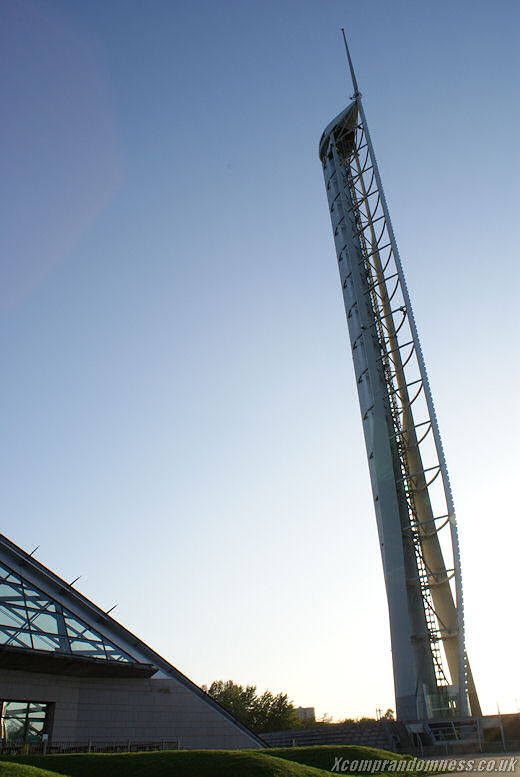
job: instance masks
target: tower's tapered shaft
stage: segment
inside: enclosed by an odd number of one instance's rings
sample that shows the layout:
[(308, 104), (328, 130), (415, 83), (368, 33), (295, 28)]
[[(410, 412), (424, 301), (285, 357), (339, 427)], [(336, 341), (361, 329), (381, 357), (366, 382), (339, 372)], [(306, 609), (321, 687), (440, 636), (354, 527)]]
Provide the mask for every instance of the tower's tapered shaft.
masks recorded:
[(347, 53), (355, 91), (350, 105), (328, 125), (319, 143), (342, 286), (359, 396), (389, 607), (397, 715), (405, 720), (481, 713), (465, 652), (461, 571), (456, 521), (448, 474), (420, 343), (356, 79), (347, 46)]

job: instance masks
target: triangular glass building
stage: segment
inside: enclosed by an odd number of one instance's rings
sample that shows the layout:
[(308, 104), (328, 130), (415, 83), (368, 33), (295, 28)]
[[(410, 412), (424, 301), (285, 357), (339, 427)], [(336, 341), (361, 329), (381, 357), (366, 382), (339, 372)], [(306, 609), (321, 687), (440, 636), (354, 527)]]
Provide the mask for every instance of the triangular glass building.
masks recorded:
[(264, 746), (262, 741), (223, 709), (177, 669), (79, 592), (5, 537), (0, 535), (0, 738), (3, 749), (39, 741), (54, 749), (94, 749), (112, 744), (115, 748), (126, 743), (130, 747), (163, 745), (187, 748), (247, 748)]

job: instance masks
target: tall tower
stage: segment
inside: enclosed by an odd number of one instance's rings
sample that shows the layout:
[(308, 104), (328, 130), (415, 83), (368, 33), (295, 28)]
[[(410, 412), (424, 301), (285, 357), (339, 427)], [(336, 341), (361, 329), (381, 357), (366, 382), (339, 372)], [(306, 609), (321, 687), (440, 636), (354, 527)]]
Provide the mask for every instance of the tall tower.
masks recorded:
[(462, 585), (456, 519), (446, 463), (419, 338), (362, 103), (344, 32), (343, 34), (354, 90), (350, 104), (327, 126), (320, 141), (319, 153), (323, 168), (348, 325), (377, 522), (389, 610), (397, 717), (403, 721), (480, 714), (480, 707), (465, 650)]

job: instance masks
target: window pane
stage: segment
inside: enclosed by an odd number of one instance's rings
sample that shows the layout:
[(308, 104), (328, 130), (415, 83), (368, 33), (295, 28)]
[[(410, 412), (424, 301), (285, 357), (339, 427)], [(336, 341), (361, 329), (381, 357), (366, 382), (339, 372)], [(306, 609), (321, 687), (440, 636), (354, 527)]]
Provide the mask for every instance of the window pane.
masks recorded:
[(46, 714), (47, 709), (47, 705), (43, 704), (35, 703), (31, 702), (29, 706), (29, 713), (31, 718), (35, 716), (38, 717)]
[(98, 641), (101, 639), (99, 634), (87, 628), (87, 626), (74, 618), (67, 614), (64, 614), (68, 634), (72, 638), (82, 637), (90, 640), (91, 639)]
[(71, 640), (71, 648), (73, 652), (78, 653), (88, 653), (94, 655), (100, 655), (105, 658), (105, 654), (102, 643), (92, 643), (87, 641), (77, 640)]
[(0, 629), (0, 641), (4, 644), (16, 647), (32, 647), (31, 637), (29, 632), (19, 631), (12, 629), (2, 628), (4, 629)]
[(30, 720), (28, 724), (27, 731), (27, 741), (33, 741), (41, 739), (42, 734), (44, 729), (44, 720), (40, 720), (36, 721)]
[(5, 738), (9, 744), (20, 744), (24, 742), (25, 726), (25, 720), (11, 719), (6, 719), (4, 728), (5, 732)]
[(16, 580), (16, 578), (13, 574), (8, 568), (3, 565), (0, 564), (0, 576), (5, 580)]
[(24, 702), (5, 702), (4, 706), (3, 715), (6, 716), (25, 717), (26, 713), (27, 713), (28, 703)]
[(32, 635), (33, 645), (34, 649), (38, 650), (57, 651), (60, 647), (60, 643), (59, 638), (33, 632)]
[(45, 606), (45, 603), (51, 600), (41, 592), (33, 588), (24, 581), (23, 585), (24, 589), (25, 596), (27, 600), (33, 600), (38, 602), (38, 607)]
[(25, 610), (7, 608), (3, 606), (0, 606), (0, 624), (15, 627), (21, 627), (26, 624)]
[(11, 598), (9, 599), (20, 597), (20, 593), (16, 588), (5, 583), (0, 583), (0, 598)]
[(130, 662), (131, 661), (128, 657), (107, 645), (106, 647), (107, 657), (109, 660), (118, 661)]
[(32, 629), (49, 633), (56, 634), (58, 633), (58, 627), (56, 618), (51, 615), (46, 613), (36, 614), (30, 612), (29, 617)]

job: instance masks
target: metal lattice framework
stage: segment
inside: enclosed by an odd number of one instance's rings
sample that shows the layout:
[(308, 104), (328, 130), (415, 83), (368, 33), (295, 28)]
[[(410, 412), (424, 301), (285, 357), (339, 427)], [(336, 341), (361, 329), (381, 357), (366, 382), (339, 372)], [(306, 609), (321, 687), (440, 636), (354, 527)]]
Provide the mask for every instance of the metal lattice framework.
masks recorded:
[(461, 572), (456, 520), (448, 473), (421, 347), (363, 107), (350, 57), (346, 46), (355, 92), (350, 105), (327, 127), (320, 142), (320, 156), (323, 167), (348, 322), (381, 545), (390, 615), (397, 711), (400, 718), (407, 719), (455, 715), (481, 712), (465, 652)]
[(0, 563), (0, 645), (39, 650), (118, 662), (136, 662), (133, 658), (61, 605), (4, 565)]

